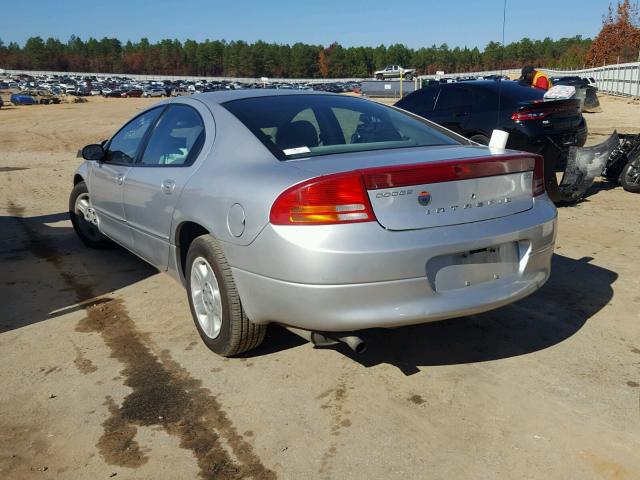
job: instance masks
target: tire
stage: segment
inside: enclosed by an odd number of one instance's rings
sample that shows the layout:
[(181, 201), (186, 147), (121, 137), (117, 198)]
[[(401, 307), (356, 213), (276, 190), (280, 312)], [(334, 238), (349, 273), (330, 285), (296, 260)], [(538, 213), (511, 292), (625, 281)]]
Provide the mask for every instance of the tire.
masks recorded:
[[(187, 254), (185, 271), (188, 297), (191, 313), (198, 332), (206, 346), (216, 354), (226, 357), (234, 356), (253, 349), (261, 344), (266, 334), (267, 326), (252, 323), (245, 314), (232, 274), (231, 269), (221, 248), (215, 239), (210, 235), (203, 235), (192, 241)], [(218, 320), (214, 320), (217, 311)]]
[(383, 80), (383, 78), (384, 78), (382, 74), (378, 74), (377, 76), (376, 74), (376, 79), (379, 80)]
[(484, 135), (478, 134), (470, 137), (469, 140), (478, 143), (482, 145), (488, 145), (490, 140), (489, 138)]
[(70, 195), (69, 202), (69, 213), (72, 224), (75, 231), (78, 236), (83, 243), (90, 248), (99, 249), (113, 248), (115, 244), (101, 233), (96, 225), (86, 220), (84, 216), (78, 208), (80, 199), (86, 199), (90, 206), (90, 196), (85, 182), (82, 181), (75, 185)]
[(413, 75), (410, 73), (408, 73), (404, 75), (404, 79), (408, 81), (411, 81), (413, 79)]
[(640, 160), (635, 160), (634, 162), (630, 162), (624, 167), (620, 176), (620, 182), (624, 190), (629, 192), (636, 193), (640, 193)]

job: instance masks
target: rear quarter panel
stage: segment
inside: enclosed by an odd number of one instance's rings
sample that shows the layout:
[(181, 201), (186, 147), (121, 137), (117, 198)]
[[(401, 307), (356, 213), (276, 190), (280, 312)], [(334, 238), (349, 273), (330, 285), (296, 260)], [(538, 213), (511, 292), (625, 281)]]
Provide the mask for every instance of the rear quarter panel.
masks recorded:
[[(248, 245), (268, 223), (271, 205), (278, 195), (286, 188), (313, 175), (299, 170), (277, 160), (247, 128), (222, 106), (215, 104), (206, 104), (213, 116), (212, 121), (216, 129), (216, 135), (206, 157), (200, 167), (188, 181), (177, 204), (173, 214), (172, 238), (175, 244), (176, 232), (184, 222), (190, 221), (200, 224), (220, 240), (229, 244)], [(245, 225), (243, 234), (237, 238), (231, 234), (228, 225), (228, 215), (233, 204), (240, 204), (245, 214)]]

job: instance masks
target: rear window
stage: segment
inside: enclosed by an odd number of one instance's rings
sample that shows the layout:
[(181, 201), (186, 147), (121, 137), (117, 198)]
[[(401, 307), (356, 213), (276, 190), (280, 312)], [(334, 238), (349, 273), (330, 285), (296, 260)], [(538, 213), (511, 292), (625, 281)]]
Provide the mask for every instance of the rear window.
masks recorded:
[(247, 98), (227, 102), (222, 105), (233, 114), (280, 160), (340, 153), (427, 146), (460, 144), (455, 138), (429, 123), (386, 106), (354, 97), (334, 95), (288, 95)]

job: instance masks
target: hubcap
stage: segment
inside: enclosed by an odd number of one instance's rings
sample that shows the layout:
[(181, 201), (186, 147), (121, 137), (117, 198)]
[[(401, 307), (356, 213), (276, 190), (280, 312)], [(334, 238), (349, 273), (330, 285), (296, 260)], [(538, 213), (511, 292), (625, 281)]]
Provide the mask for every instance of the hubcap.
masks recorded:
[(197, 257), (192, 264), (190, 280), (191, 290), (191, 297), (198, 323), (207, 337), (214, 339), (219, 335), (222, 324), (222, 304), (220, 291), (218, 283), (212, 268), (206, 259), (202, 257)]
[(78, 220), (78, 226), (86, 236), (93, 240), (97, 240), (101, 238), (101, 234), (97, 228), (98, 222), (95, 211), (91, 204), (89, 193), (81, 193), (76, 199), (74, 208), (74, 212)]

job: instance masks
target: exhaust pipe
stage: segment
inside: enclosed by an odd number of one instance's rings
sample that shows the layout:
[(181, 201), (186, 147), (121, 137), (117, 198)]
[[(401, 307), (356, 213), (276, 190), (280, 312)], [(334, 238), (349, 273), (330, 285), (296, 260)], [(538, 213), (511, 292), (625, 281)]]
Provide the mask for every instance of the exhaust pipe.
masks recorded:
[(365, 352), (367, 347), (366, 342), (360, 337), (356, 335), (343, 335), (345, 336), (340, 336), (334, 337), (339, 341), (347, 345), (350, 349), (356, 353), (360, 354)]
[(291, 327), (287, 327), (288, 330), (312, 343), (313, 345), (322, 347), (335, 345), (339, 343), (343, 343), (349, 347), (354, 352), (359, 354), (364, 352), (367, 347), (366, 342), (360, 337), (348, 332), (338, 332), (334, 333), (328, 332), (318, 332), (305, 330)]

